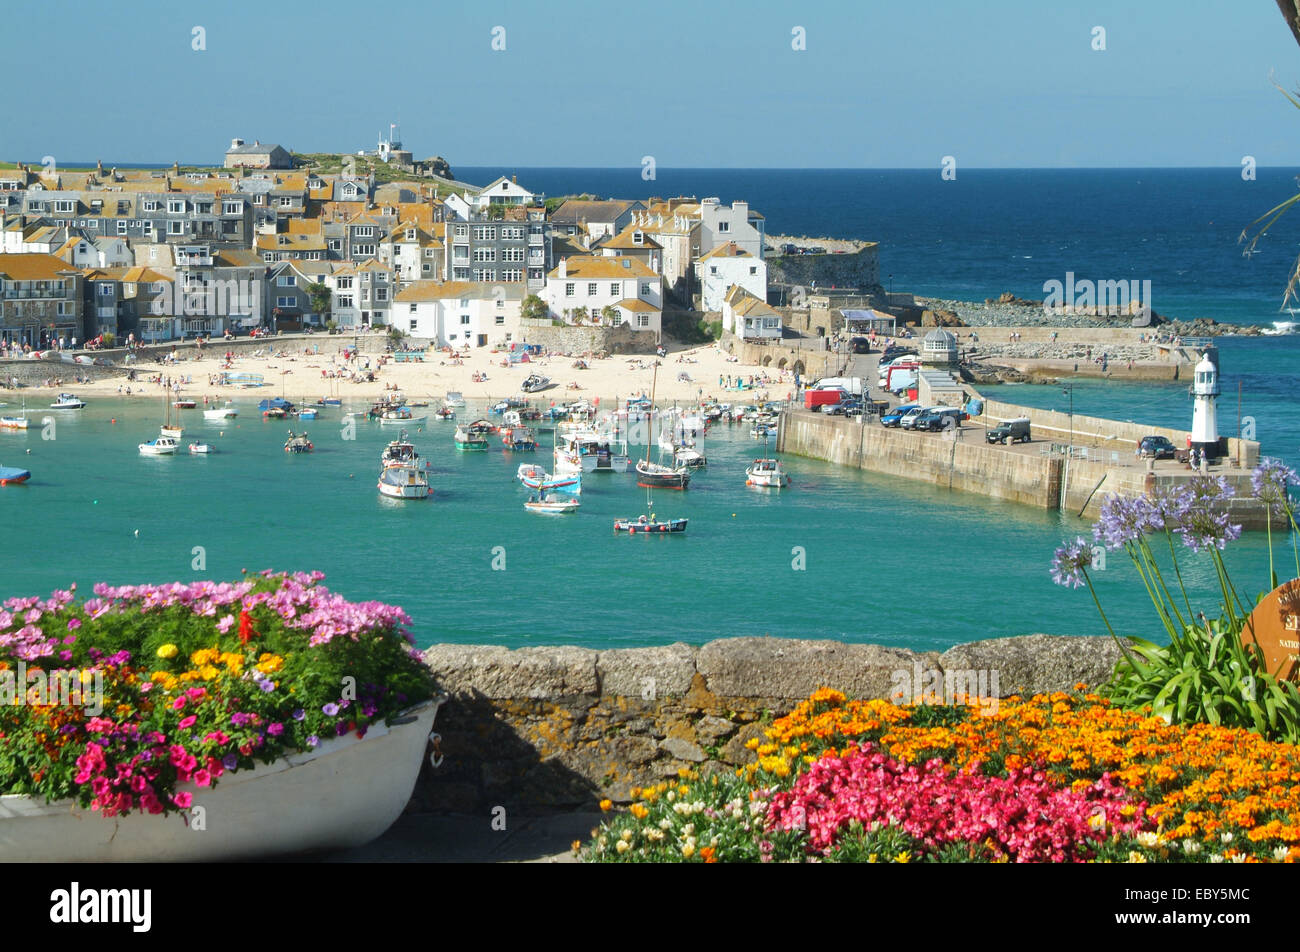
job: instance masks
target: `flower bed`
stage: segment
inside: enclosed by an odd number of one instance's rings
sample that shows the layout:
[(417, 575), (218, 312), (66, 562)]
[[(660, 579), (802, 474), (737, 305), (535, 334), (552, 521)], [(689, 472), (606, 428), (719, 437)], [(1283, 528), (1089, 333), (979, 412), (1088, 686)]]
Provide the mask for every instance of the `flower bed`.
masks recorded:
[(0, 793), (28, 795), (49, 801), (68, 798), (108, 816), (136, 811), (159, 815), (189, 808), (193, 795), (176, 785), (215, 786), (226, 772), (244, 770), (316, 747), (323, 738), (366, 733), (369, 724), (384, 723), (435, 694), (432, 678), (410, 644), (409, 619), (401, 609), (375, 602), (351, 603), (322, 586), (320, 573), (277, 574), (268, 571), (235, 583), (200, 582), (114, 587), (96, 584), (93, 598), (76, 604), (73, 591), (57, 591), (48, 598), (9, 598), (0, 609), (0, 674), (7, 693), (0, 710)]
[(1300, 861), (1300, 749), (1242, 729), (1207, 725), (1177, 726), (1143, 712), (1126, 711), (1091, 693), (1004, 699), (992, 716), (980, 716), (979, 707), (930, 705), (898, 706), (886, 701), (848, 701), (837, 691), (822, 689), (750, 744), (759, 759), (732, 775), (683, 771), (679, 782), (632, 792), (636, 802), (604, 823), (587, 844), (573, 844), (584, 859), (595, 861), (716, 861), (1205, 862)]

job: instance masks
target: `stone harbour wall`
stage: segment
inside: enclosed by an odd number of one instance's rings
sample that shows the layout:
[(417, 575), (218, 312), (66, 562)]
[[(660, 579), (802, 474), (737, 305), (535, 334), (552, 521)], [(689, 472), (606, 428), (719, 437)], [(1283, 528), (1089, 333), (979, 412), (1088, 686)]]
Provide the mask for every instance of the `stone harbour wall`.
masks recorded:
[(409, 809), (419, 813), (484, 813), (497, 806), (531, 813), (591, 808), (603, 798), (627, 803), (630, 789), (672, 777), (684, 766), (705, 772), (731, 770), (754, 759), (745, 742), (760, 736), (770, 719), (787, 713), (819, 687), (833, 687), (856, 699), (889, 699), (902, 683), (947, 676), (961, 681), (982, 671), (989, 698), (1068, 689), (1078, 682), (1096, 686), (1108, 679), (1120, 650), (1110, 638), (1037, 635), (971, 642), (940, 653), (833, 641), (750, 637), (716, 640), (698, 647), (680, 643), (667, 646), (599, 651), (570, 646), (509, 649), (499, 646), (442, 644), (427, 650), (424, 658), (449, 698), (436, 720), (443, 760), (436, 769), (426, 760)]
[(521, 323), (519, 339), (530, 345), (541, 345), (549, 351), (566, 354), (578, 354), (603, 351), (610, 354), (653, 354), (657, 345), (656, 333), (652, 331), (634, 331), (629, 325), (603, 326), (556, 325), (538, 322)]

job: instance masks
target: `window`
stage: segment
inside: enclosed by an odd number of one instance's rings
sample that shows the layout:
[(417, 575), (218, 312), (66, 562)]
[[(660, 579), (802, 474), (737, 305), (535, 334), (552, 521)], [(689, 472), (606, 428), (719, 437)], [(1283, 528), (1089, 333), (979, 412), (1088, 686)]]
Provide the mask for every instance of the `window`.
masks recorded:
[(749, 275), (757, 275), (757, 267), (752, 265), (749, 269)]
[(422, 265), (422, 273), (430, 273), (432, 269), (430, 262), (424, 262)]
[(637, 326), (643, 328), (649, 326), (649, 315), (637, 315)]
[(502, 250), (502, 260), (506, 262), (522, 262), (524, 259), (524, 249), (521, 247), (517, 248), (506, 248)]
[(500, 326), (504, 325), (505, 321), (505, 317), (504, 314), (497, 314), (495, 317), (495, 325)]
[(406, 229), (405, 235), (406, 241), (414, 241), (416, 238), (416, 231), (414, 228)]
[(341, 290), (352, 290), (354, 278), (350, 277), (341, 277), (337, 279), (337, 287)]
[(455, 225), (454, 236), (458, 238), (463, 238), (468, 237), (468, 226), (461, 224)]
[(460, 317), (460, 321), (461, 325), (470, 325), (470, 315), (466, 314), (462, 314)]
[(565, 284), (565, 297), (572, 297), (575, 295), (575, 291), (576, 287), (575, 283), (570, 282)]
[(222, 213), (229, 215), (242, 213), (242, 204), (238, 202), (224, 202), (222, 208)]
[[(415, 318), (411, 318), (409, 321), (409, 330), (414, 333), (418, 328), (418, 320)], [(412, 305), (412, 309), (414, 312), (414, 305)]]
[(728, 233), (730, 229), (730, 223), (726, 221), (718, 221), (718, 229), (719, 233)]
[(424, 257), (432, 259), (436, 257), (436, 249), (428, 248), (423, 251)]
[(185, 201), (182, 199), (178, 200), (174, 199), (168, 199), (168, 214), (181, 214), (185, 212)]
[(297, 299), (292, 296), (278, 296), (276, 300), (276, 306), (282, 308), (291, 308), (297, 306)]
[(142, 224), (142, 232), (145, 237), (150, 237), (153, 233), (153, 222), (150, 220), (144, 220)]
[(521, 240), (525, 237), (524, 228), (521, 226), (503, 226), (501, 229), (501, 236), (503, 240)]
[(102, 283), (97, 285), (98, 294), (102, 297), (108, 297), (113, 295), (113, 289), (112, 284)]
[(124, 220), (118, 220), (116, 224), (116, 232), (119, 236), (123, 236), (127, 234), (127, 222)]
[(521, 269), (505, 269), (501, 271), (501, 280), (508, 282), (518, 282), (523, 280)]
[(339, 298), (339, 307), (342, 309), (349, 309), (353, 307), (353, 297), (350, 295), (341, 295)]
[(469, 261), (469, 248), (465, 245), (455, 245), (453, 248), (453, 260), (460, 261)]
[(497, 280), (495, 269), (474, 269), (474, 280), (477, 282), (492, 282)]
[(66, 309), (66, 303), (60, 300), (57, 304), (57, 316), (64, 316), (68, 313)]
[(651, 295), (651, 284), (648, 282), (642, 282), (640, 292), (642, 297), (647, 297)]
[(470, 269), (466, 267), (455, 267), (453, 270), (453, 280), (464, 281), (468, 281), (470, 278)]
[(610, 294), (617, 297), (621, 295), (621, 290), (619, 282), (611, 282), (610, 287)]
[(469, 298), (460, 298), (459, 301), (459, 307), (464, 308), (468, 308), (469, 304)]
[(148, 199), (143, 202), (143, 210), (147, 212), (157, 212), (160, 208), (160, 203), (156, 200)]
[(417, 313), (418, 309), (418, 305), (415, 303), (410, 303), (408, 306), (408, 311), (411, 315)]
[(718, 271), (717, 266), (710, 266), (710, 275), (717, 275)]
[(330, 239), (327, 246), (330, 251), (341, 251), (342, 245), (342, 239)]
[(375, 300), (378, 302), (383, 302), (388, 300), (388, 288), (375, 288)]
[(590, 282), (587, 286), (587, 297), (595, 297), (598, 293), (598, 286), (596, 282)]
[(496, 261), (496, 250), (493, 248), (476, 248), (473, 253), (473, 260), (476, 262), (492, 262)]
[(363, 238), (370, 238), (374, 236), (374, 230), (373, 226), (356, 226), (354, 230), (354, 237)]
[(55, 211), (63, 213), (71, 213), (75, 211), (75, 202), (68, 200), (59, 200), (55, 202)]
[(283, 276), (280, 276), (277, 281), (277, 285), (281, 287), (296, 287), (296, 278), (292, 275), (287, 275)]
[(354, 256), (372, 256), (375, 254), (376, 246), (374, 243), (355, 244), (353, 251)]
[(497, 230), (495, 226), (479, 226), (474, 228), (474, 239), (477, 241), (492, 241), (496, 240), (497, 234)]
[(173, 220), (167, 222), (169, 235), (180, 235), (184, 234), (184, 221)]

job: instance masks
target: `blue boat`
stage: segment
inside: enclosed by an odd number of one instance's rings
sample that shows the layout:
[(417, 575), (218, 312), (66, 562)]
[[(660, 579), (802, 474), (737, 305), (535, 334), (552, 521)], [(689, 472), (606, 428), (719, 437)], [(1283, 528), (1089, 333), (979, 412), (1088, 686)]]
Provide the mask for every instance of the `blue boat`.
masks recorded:
[(0, 486), (12, 484), (21, 484), (31, 477), (30, 471), (24, 469), (13, 467), (0, 466)]
[(293, 404), (282, 398), (272, 398), (258, 402), (258, 408), (264, 417), (284, 418), (293, 411)]

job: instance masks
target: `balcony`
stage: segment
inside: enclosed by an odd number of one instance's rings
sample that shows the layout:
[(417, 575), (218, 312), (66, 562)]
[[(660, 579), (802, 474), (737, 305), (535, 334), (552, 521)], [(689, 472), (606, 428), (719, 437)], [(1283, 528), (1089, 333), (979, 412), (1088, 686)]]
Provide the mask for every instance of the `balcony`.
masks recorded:
[(528, 237), (528, 245), (538, 247), (544, 246), (544, 235), (538, 234), (530, 234)]

